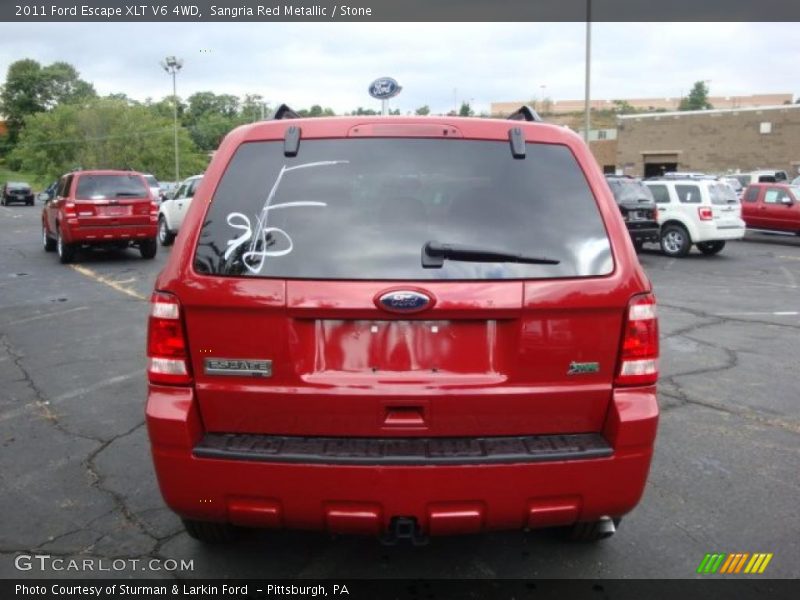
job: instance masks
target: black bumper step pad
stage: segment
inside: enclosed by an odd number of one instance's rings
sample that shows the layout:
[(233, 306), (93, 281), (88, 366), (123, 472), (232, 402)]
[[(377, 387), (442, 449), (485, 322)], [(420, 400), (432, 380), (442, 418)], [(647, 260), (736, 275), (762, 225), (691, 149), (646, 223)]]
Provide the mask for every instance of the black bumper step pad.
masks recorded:
[(443, 465), (520, 463), (601, 458), (611, 456), (614, 452), (603, 436), (597, 433), (558, 435), (440, 438), (407, 437), (403, 438), (371, 438), (309, 437), (247, 434), (207, 433), (194, 450), (194, 456), (201, 458), (292, 463), (374, 465)]

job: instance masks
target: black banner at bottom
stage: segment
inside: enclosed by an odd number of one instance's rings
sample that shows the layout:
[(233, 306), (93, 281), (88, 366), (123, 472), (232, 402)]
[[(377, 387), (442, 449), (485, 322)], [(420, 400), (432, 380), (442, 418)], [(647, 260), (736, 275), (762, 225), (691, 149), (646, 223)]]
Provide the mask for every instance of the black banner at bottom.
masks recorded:
[(16, 599), (76, 600), (91, 599), (158, 599), (209, 600), (221, 598), (233, 600), (271, 600), (277, 598), (341, 598), (351, 600), (395, 599), (399, 600), (482, 599), (504, 599), (515, 600), (538, 599), (642, 600), (710, 598), (739, 599), (767, 598), (779, 600), (800, 598), (800, 580), (772, 580), (753, 577), (748, 579), (664, 580), (406, 580), (394, 579), (372, 580), (166, 580), (0, 580), (0, 596), (3, 600)]

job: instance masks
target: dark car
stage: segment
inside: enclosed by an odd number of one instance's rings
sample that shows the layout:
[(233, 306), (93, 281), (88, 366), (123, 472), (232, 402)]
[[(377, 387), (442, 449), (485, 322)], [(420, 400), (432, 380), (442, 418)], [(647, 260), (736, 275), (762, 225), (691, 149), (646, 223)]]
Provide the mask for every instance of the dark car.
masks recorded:
[(151, 297), (147, 353), (147, 425), (158, 483), (166, 503), (183, 518), (188, 534), (208, 542), (229, 540), (239, 526), (316, 530), (425, 541), (426, 536), (565, 525), (578, 540), (606, 538), (642, 496), (651, 461), (657, 427), (658, 328), (651, 284), (637, 259), (617, 207), (594, 158), (581, 138), (522, 109), (507, 120), (448, 117), (383, 117), (301, 118), (282, 106), (275, 119), (237, 128), (225, 138), (203, 177)]
[(61, 263), (71, 263), (81, 247), (99, 247), (126, 248), (130, 246), (136, 246), (145, 260), (154, 258), (157, 251), (156, 237), (158, 208), (153, 200), (145, 179), (141, 174), (130, 171), (98, 170), (87, 171), (70, 172), (60, 179), (55, 197), (47, 201), (42, 213), (42, 240), (45, 251), (57, 250)]
[(23, 182), (8, 182), (2, 186), (0, 193), (0, 204), (6, 206), (14, 202), (30, 205), (34, 205), (34, 196), (30, 184)]
[(637, 251), (641, 250), (642, 246), (645, 242), (658, 243), (660, 239), (657, 218), (657, 206), (650, 190), (639, 180), (631, 177), (606, 175), (606, 179), (625, 222), (632, 240)]

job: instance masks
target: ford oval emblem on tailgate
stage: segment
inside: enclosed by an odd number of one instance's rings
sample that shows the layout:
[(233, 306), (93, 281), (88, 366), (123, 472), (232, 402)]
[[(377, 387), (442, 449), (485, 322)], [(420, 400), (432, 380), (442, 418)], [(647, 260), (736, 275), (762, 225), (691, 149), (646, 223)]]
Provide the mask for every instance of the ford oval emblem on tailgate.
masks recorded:
[(398, 289), (381, 293), (375, 298), (376, 305), (390, 312), (401, 313), (412, 313), (421, 311), (433, 305), (434, 301), (432, 297), (425, 292), (405, 289)]

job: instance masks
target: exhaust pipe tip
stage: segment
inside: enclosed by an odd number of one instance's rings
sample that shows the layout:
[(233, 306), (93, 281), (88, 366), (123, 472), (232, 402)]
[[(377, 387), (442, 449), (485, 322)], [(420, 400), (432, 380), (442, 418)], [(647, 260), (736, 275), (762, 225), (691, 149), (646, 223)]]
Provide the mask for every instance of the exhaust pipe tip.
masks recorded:
[(605, 539), (613, 536), (616, 531), (616, 527), (612, 518), (608, 516), (604, 516), (597, 520), (596, 527), (596, 531), (598, 539)]

